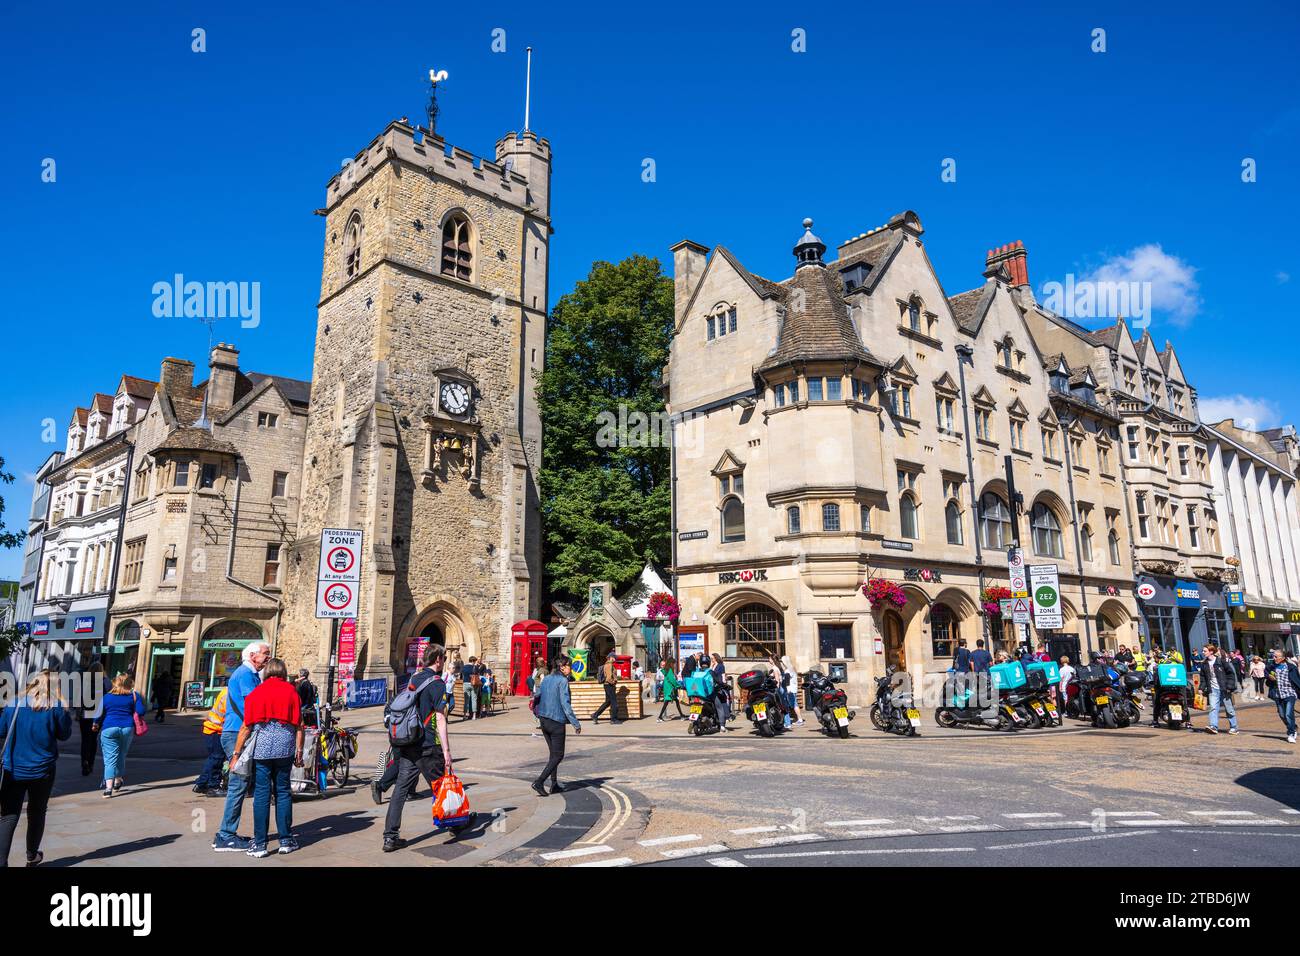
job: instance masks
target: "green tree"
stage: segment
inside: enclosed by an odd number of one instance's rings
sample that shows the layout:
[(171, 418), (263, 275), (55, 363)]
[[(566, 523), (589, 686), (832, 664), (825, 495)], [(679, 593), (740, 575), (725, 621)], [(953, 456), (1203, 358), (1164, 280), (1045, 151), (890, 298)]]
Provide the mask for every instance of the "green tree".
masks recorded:
[[(17, 547), (22, 544), (26, 536), (25, 532), (11, 532), (5, 530), (4, 517), (5, 505), (3, 497), (0, 497), (0, 548), (9, 549)], [(0, 657), (7, 656), (15, 646), (23, 642), (24, 636), (19, 633), (16, 628), (10, 627), (0, 631)], [(0, 483), (7, 484), (12, 484), (15, 476), (4, 471), (5, 460), (0, 457)]]
[(669, 451), (663, 421), (662, 371), (668, 357), (673, 325), (673, 286), (656, 259), (636, 255), (615, 264), (595, 262), (589, 276), (556, 303), (549, 320), (545, 371), (539, 376), (537, 393), (545, 435), (540, 479), (544, 525), (545, 584), (551, 596), (578, 597), (591, 580), (611, 580), (617, 588), (632, 582), (647, 559), (663, 565), (669, 560), (670, 518)]

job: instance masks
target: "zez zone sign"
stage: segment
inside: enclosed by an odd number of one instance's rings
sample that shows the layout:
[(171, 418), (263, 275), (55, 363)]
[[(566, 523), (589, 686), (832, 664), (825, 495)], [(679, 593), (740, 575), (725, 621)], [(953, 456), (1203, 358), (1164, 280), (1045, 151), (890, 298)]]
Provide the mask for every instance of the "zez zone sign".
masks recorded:
[(718, 584), (728, 584), (762, 582), (767, 582), (766, 569), (747, 569), (745, 570), (719, 573)]

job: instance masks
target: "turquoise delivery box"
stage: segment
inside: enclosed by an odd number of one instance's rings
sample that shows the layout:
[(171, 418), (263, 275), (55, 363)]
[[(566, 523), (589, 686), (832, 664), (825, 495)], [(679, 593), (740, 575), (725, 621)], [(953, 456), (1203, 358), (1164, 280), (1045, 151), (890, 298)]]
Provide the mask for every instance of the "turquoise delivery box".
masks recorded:
[(1177, 663), (1165, 663), (1157, 666), (1157, 682), (1163, 686), (1187, 686), (1187, 675), (1185, 665)]
[(1043, 671), (1050, 686), (1059, 684), (1060, 678), (1060, 672), (1058, 664), (1052, 661), (1036, 661), (1026, 666), (1026, 671)]
[(1009, 662), (991, 666), (989, 671), (994, 687), (999, 691), (1016, 689), (1024, 686), (1027, 682), (1024, 667), (1018, 662)]

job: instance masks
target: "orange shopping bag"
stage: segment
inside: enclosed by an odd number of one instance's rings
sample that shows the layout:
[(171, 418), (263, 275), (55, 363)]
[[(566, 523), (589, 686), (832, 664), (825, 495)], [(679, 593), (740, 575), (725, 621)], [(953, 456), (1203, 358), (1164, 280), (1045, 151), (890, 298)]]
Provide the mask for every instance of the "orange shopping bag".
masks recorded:
[(432, 820), (436, 829), (448, 829), (460, 827), (468, 823), (472, 816), (468, 799), (461, 781), (453, 774), (444, 774), (434, 787), (432, 801)]

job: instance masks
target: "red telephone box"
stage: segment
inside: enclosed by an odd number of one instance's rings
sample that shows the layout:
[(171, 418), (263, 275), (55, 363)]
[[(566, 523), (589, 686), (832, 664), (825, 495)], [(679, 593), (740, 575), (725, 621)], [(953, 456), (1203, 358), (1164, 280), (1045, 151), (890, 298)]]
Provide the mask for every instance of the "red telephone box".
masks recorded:
[(538, 620), (524, 620), (512, 625), (511, 644), (510, 685), (513, 694), (526, 697), (529, 693), (527, 681), (533, 670), (535, 662), (539, 657), (546, 665), (547, 651), (547, 626)]

